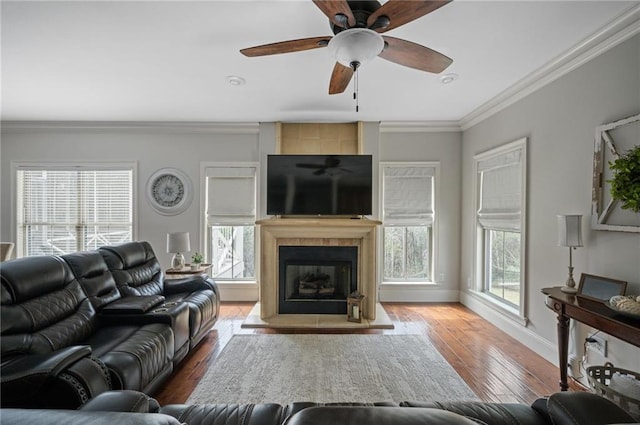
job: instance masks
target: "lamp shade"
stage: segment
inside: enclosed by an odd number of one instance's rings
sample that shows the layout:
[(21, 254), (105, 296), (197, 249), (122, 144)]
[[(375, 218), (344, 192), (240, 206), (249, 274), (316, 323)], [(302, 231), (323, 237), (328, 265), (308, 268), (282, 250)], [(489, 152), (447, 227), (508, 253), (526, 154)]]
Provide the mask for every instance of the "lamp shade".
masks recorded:
[(583, 246), (581, 227), (582, 229), (582, 215), (557, 215), (558, 242), (558, 246), (569, 247), (579, 247)]
[(190, 251), (190, 247), (189, 232), (175, 232), (167, 234), (167, 253), (181, 253)]
[(353, 62), (362, 64), (376, 57), (384, 49), (384, 40), (380, 34), (372, 30), (364, 28), (352, 28), (340, 32), (331, 39), (328, 46), (330, 52), (335, 59), (344, 66), (351, 67)]

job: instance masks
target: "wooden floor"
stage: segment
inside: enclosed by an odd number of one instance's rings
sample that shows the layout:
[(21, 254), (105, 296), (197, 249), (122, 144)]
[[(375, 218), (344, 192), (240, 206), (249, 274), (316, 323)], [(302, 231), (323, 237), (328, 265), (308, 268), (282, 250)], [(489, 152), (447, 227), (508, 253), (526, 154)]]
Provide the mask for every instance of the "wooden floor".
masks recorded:
[[(394, 303), (382, 303), (395, 325), (394, 330), (363, 330), (356, 333), (395, 334), (420, 334), (428, 338), (482, 401), (530, 403), (538, 397), (558, 391), (559, 371), (556, 367), (461, 304), (453, 303), (432, 304)], [(159, 393), (154, 395), (162, 405), (185, 402), (203, 375), (234, 334), (297, 333), (310, 331), (277, 331), (266, 329), (242, 329), (241, 325), (254, 303), (222, 303), (219, 319), (213, 330), (181, 364)], [(583, 390), (578, 384), (570, 382), (571, 390)]]

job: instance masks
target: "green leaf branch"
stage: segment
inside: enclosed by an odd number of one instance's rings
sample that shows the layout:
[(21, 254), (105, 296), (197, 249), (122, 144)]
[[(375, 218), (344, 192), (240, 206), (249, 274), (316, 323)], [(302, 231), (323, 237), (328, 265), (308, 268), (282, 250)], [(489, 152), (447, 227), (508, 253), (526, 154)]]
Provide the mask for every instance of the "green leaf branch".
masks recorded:
[(622, 204), (621, 209), (629, 209), (636, 213), (640, 213), (640, 145), (637, 145), (621, 156), (613, 162), (609, 162), (609, 166), (613, 174), (612, 179), (607, 182), (611, 184), (611, 194), (614, 199), (619, 200)]

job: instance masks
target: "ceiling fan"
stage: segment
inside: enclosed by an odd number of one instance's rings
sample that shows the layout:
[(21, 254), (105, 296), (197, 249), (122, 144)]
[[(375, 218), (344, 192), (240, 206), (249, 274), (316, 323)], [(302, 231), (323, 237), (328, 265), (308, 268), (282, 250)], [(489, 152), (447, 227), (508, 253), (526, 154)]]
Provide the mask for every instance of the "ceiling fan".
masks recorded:
[(362, 63), (378, 56), (395, 63), (430, 73), (440, 73), (452, 63), (452, 59), (438, 52), (421, 45), (398, 38), (379, 35), (425, 15), (447, 4), (452, 0), (437, 1), (415, 0), (389, 0), (382, 5), (376, 0), (355, 1), (351, 0), (312, 0), (315, 4), (329, 19), (334, 36), (322, 36), (298, 39), (261, 45), (240, 50), (243, 55), (253, 57), (310, 50), (328, 46), (336, 60), (329, 84), (329, 94), (336, 94), (344, 92), (356, 71)]

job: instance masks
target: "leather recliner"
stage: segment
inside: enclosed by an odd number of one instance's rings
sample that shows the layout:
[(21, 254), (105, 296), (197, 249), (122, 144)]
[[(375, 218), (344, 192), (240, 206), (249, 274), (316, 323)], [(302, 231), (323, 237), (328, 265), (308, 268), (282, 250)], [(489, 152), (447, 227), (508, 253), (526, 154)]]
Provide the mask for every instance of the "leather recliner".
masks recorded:
[(98, 248), (114, 277), (119, 290), (123, 296), (144, 296), (159, 295), (164, 296), (167, 302), (183, 302), (188, 305), (189, 313), (189, 335), (191, 348), (197, 345), (211, 329), (217, 319), (219, 311), (220, 299), (217, 286), (209, 277), (200, 275), (182, 279), (165, 279), (164, 274), (152, 248), (148, 242), (131, 242), (119, 245)]
[(134, 323), (106, 325), (102, 323), (93, 305), (69, 266), (62, 258), (54, 256), (22, 258), (0, 263), (1, 287), (1, 325), (0, 342), (2, 357), (0, 366), (2, 399), (2, 406), (39, 407), (76, 407), (84, 401), (112, 388), (139, 390), (152, 393), (173, 371), (174, 335), (170, 325), (161, 323)]

